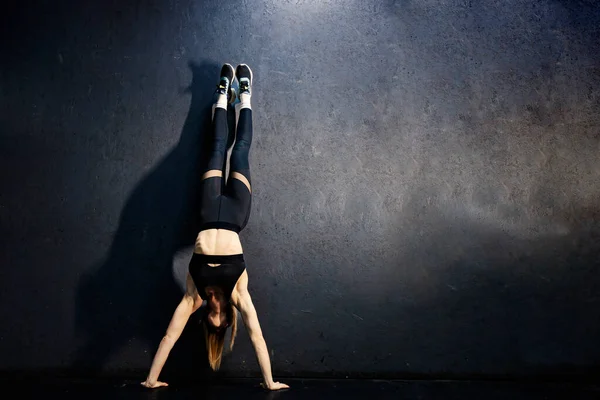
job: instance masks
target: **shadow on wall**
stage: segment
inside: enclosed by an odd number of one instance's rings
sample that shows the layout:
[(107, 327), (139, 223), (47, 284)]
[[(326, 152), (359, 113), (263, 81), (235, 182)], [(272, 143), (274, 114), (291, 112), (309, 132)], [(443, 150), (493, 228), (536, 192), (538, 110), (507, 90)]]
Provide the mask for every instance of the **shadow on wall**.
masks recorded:
[[(201, 167), (205, 162), (210, 142), (212, 97), (219, 72), (219, 65), (207, 62), (197, 65), (189, 63), (193, 74), (191, 85), (186, 89), (191, 95), (190, 108), (177, 145), (135, 188), (122, 210), (118, 228), (105, 261), (88, 276), (82, 277), (77, 293), (76, 306), (76, 328), (86, 338), (85, 343), (76, 352), (74, 365), (79, 371), (104, 372), (107, 363), (115, 352), (125, 350), (133, 339), (142, 340), (151, 350), (153, 356), (174, 311), (183, 294), (182, 288), (173, 277), (172, 268), (174, 253), (183, 248), (192, 248), (197, 234), (197, 212), (200, 206), (198, 189), (201, 175)], [(161, 377), (172, 375), (169, 371), (177, 370), (177, 376), (186, 371), (180, 366), (193, 364), (193, 374), (209, 373), (202, 330), (196, 316), (192, 316), (178, 343), (172, 351)], [(230, 130), (230, 142), (234, 139)]]

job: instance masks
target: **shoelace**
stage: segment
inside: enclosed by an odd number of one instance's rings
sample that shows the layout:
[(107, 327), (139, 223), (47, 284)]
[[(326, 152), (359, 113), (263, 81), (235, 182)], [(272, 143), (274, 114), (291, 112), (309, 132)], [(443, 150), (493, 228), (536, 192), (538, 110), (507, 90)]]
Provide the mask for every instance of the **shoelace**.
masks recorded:
[(221, 79), (218, 85), (217, 86), (218, 89), (222, 91), (223, 94), (227, 94), (229, 85), (229, 79), (226, 77), (221, 77)]
[(239, 80), (240, 84), (239, 86), (240, 90), (240, 94), (242, 92), (249, 91), (250, 87), (250, 83), (248, 78), (240, 78)]

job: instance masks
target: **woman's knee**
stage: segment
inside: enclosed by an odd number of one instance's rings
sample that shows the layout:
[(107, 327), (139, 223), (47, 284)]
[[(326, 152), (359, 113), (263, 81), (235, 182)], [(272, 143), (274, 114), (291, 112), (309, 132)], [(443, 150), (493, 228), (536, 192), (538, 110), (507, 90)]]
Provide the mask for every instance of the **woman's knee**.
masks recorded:
[(237, 141), (233, 148), (230, 159), (231, 166), (233, 170), (249, 170), (249, 157), (250, 143), (243, 140), (241, 141)]

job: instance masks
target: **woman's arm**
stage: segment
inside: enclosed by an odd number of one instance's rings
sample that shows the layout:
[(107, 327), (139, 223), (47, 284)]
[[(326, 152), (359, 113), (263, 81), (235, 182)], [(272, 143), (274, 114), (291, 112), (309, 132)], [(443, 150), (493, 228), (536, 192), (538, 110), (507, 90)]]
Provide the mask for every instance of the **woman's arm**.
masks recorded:
[(162, 339), (155, 355), (148, 375), (146, 380), (141, 384), (149, 388), (154, 388), (162, 386), (169, 386), (164, 382), (159, 382), (158, 378), (171, 350), (176, 342), (179, 338), (191, 314), (197, 310), (202, 305), (202, 300), (198, 294), (190, 275), (188, 273), (186, 285), (186, 292), (176, 309), (169, 324), (165, 335)]
[(272, 376), (270, 360), (268, 351), (258, 319), (257, 314), (250, 295), (247, 289), (247, 272), (245, 271), (236, 286), (235, 294), (232, 298), (232, 302), (240, 311), (245, 325), (253, 345), (263, 378), (262, 386), (271, 390), (275, 390), (289, 388), (288, 385), (278, 382), (274, 382)]

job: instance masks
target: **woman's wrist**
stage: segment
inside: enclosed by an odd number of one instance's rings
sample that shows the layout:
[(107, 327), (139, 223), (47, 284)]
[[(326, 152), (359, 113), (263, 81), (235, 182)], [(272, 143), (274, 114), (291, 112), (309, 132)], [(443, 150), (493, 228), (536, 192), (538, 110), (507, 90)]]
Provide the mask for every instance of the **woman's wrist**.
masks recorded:
[(267, 387), (269, 388), (270, 387), (274, 384), (274, 379), (273, 381), (272, 377), (268, 379), (263, 379), (263, 384)]

